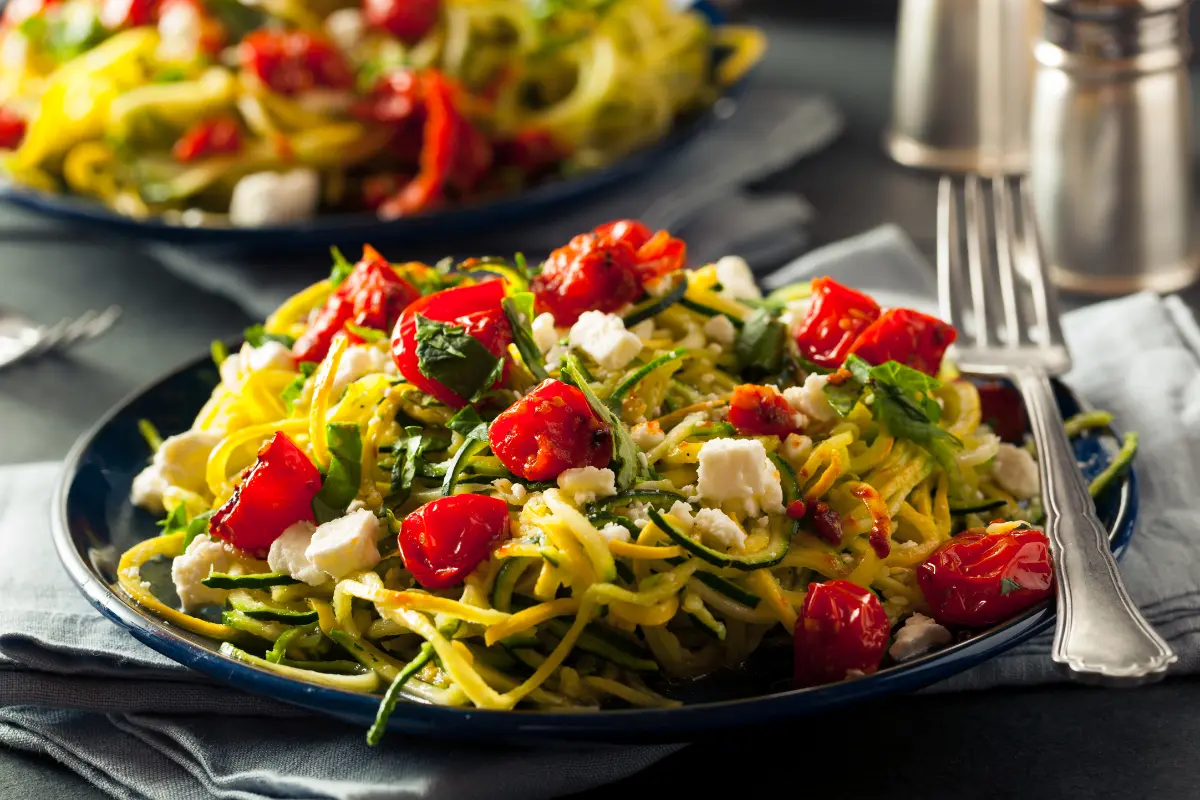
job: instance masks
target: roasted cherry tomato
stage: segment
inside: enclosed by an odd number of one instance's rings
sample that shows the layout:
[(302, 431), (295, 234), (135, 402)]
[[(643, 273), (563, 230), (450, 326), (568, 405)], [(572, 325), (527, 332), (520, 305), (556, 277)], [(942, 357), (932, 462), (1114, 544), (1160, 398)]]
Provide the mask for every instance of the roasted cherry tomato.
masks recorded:
[(844, 580), (834, 580), (809, 586), (794, 630), (795, 680), (799, 687), (812, 686), (843, 681), (853, 669), (868, 674), (876, 671), (887, 647), (890, 634), (890, 623), (880, 601), (870, 590)]
[(752, 436), (765, 435), (774, 435), (782, 437), (799, 429), (798, 415), (776, 387), (746, 384), (735, 388), (731, 396), (728, 417), (729, 422), (736, 428), (739, 434)]
[(559, 326), (571, 326), (585, 310), (611, 312), (637, 299), (644, 292), (636, 270), (636, 252), (626, 241), (612, 241), (591, 232), (574, 237), (566, 246), (554, 250), (543, 266), (542, 272), (533, 279), (532, 286), (539, 311), (551, 312)]
[(321, 474), (303, 451), (282, 432), (278, 432), (259, 450), (256, 462), (246, 473), (231, 497), (210, 519), (209, 532), (212, 537), (226, 541), (241, 550), (257, 556), (264, 555), (274, 540), (293, 524), (303, 521), (314, 522), (315, 518), (311, 505), (322, 484)]
[(363, 0), (363, 16), (368, 25), (385, 31), (408, 45), (414, 44), (425, 36), (437, 23), (440, 9), (440, 0)]
[(997, 436), (1003, 441), (1015, 444), (1022, 443), (1029, 428), (1022, 397), (1012, 385), (1003, 381), (988, 381), (977, 386), (979, 394), (981, 410), (981, 421), (989, 425)]
[(598, 236), (610, 241), (627, 243), (636, 252), (652, 238), (653, 234), (645, 224), (639, 221), (630, 219), (622, 219), (600, 225), (592, 231)]
[(241, 150), (243, 142), (241, 127), (234, 117), (223, 116), (197, 122), (176, 141), (171, 153), (178, 162), (186, 163), (214, 155), (235, 153)]
[(548, 379), (499, 415), (489, 427), (489, 440), (493, 454), (515, 474), (528, 480), (544, 481), (553, 479), (566, 469), (589, 466), (603, 468), (611, 461), (613, 447), (611, 431), (595, 414), (583, 393), (578, 389), (554, 379)]
[(540, 129), (532, 128), (520, 131), (512, 138), (497, 142), (495, 146), (495, 162), (497, 166), (514, 168), (527, 178), (536, 178), (544, 175), (560, 164), (569, 151), (565, 146), (556, 141), (550, 133)]
[(347, 323), (387, 333), (400, 317), (402, 311), (420, 296), (419, 290), (395, 272), (386, 259), (369, 245), (364, 245), (362, 257), (351, 272), (317, 313), (305, 332), (293, 345), (293, 353), (298, 361), (318, 362), (325, 357), (335, 336), (343, 333), (356, 342), (362, 341), (361, 337), (346, 328)]
[(346, 89), (353, 84), (353, 74), (336, 47), (326, 39), (308, 32), (259, 29), (247, 35), (239, 45), (239, 55), (242, 68), (255, 76), (273, 91), (283, 94), (294, 94), (315, 88)]
[(154, 21), (155, 9), (155, 0), (102, 0), (99, 12), (99, 20), (104, 27), (110, 30), (147, 25)]
[(1006, 619), (1051, 595), (1054, 588), (1053, 566), (1047, 537), (1043, 532), (1032, 529), (1015, 529), (1004, 532), (989, 533), (981, 528), (960, 534), (934, 552), (917, 570), (918, 583), (938, 622), (971, 627), (987, 626)]
[(956, 339), (957, 333), (953, 327), (934, 317), (908, 309), (889, 309), (864, 330), (849, 350), (873, 365), (877, 365), (893, 360), (905, 364), (929, 375), (936, 374), (946, 350)]
[(26, 120), (6, 109), (0, 107), (0, 149), (15, 149), (19, 147), (25, 135), (27, 127)]
[(879, 317), (880, 310), (875, 301), (866, 295), (842, 285), (827, 277), (813, 279), (811, 301), (805, 318), (795, 333), (795, 338), (802, 357), (823, 367), (834, 368), (840, 367), (862, 331)]
[(472, 494), (459, 494), (430, 501), (404, 518), (398, 538), (400, 553), (405, 565), (420, 585), (428, 589), (443, 589), (462, 582), (490, 553), (493, 547), (510, 535), (510, 520), (507, 504), (499, 498)]
[(683, 268), (687, 260), (686, 243), (682, 240), (671, 236), (665, 231), (661, 230), (656, 233), (637, 250), (635, 269), (643, 283), (648, 283)]
[(416, 319), (418, 315), (430, 320), (454, 324), (462, 328), (498, 358), (504, 358), (508, 344), (512, 341), (512, 333), (500, 303), (504, 296), (504, 281), (497, 279), (477, 284), (450, 288), (422, 297), (408, 306), (394, 329), (392, 341), (392, 356), (399, 370), (406, 379), (421, 390), (458, 409), (467, 404), (468, 399), (461, 397), (452, 390), (422, 373), (419, 367), (416, 338)]

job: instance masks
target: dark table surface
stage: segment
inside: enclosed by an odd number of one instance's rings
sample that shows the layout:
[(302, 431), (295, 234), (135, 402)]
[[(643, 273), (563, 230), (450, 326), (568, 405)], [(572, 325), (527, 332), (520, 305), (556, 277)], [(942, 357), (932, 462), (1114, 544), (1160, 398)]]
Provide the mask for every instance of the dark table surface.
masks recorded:
[[(949, 695), (903, 697), (797, 722), (782, 729), (738, 731), (688, 747), (636, 777), (579, 797), (639, 796), (668, 788), (672, 796), (711, 792), (715, 780), (779, 792), (832, 792), (834, 797), (1001, 798), (1200, 797), (1200, 680), (1174, 679), (1154, 688), (1122, 692), (1058, 686)], [(131, 246), (0, 209), (0, 302), (45, 322), (118, 302), (127, 312), (122, 322), (101, 340), (0, 373), (0, 464), (58, 459), (107, 408), (136, 387), (203, 350), (212, 339), (233, 334), (250, 321), (233, 303), (200, 292), (170, 275)], [(764, 79), (789, 78), (832, 96), (847, 115), (847, 132), (834, 146), (765, 183), (764, 189), (800, 192), (819, 210), (813, 233), (817, 243), (833, 241), (884, 222), (898, 223), (926, 253), (933, 249), (935, 183), (930, 176), (903, 170), (888, 161), (878, 145), (889, 108), (892, 34), (886, 22), (849, 25), (829, 17), (846, 3), (820, 3), (820, 16), (794, 1), (749, 3), (771, 28), (774, 57)], [(81, 779), (42, 757), (0, 749), (0, 798), (91, 798), (104, 796)]]

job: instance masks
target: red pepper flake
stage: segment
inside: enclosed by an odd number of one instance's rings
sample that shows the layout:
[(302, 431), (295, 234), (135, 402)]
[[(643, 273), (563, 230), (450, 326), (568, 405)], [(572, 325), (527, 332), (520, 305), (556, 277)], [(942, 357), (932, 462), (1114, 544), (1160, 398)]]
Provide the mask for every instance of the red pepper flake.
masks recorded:
[(840, 544), (843, 531), (839, 515), (829, 505), (822, 501), (817, 501), (813, 507), (812, 516), (814, 529), (821, 538), (834, 546)]

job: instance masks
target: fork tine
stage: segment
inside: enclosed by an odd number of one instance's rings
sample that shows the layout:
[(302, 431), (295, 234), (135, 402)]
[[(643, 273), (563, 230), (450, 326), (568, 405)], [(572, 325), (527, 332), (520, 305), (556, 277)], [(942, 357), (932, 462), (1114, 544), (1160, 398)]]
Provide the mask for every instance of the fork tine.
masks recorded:
[(77, 341), (86, 335), (89, 328), (94, 322), (98, 316), (96, 312), (92, 310), (88, 310), (78, 318), (68, 324), (64, 330), (63, 335), (57, 346), (64, 346), (69, 345)]
[(61, 341), (65, 331), (71, 320), (65, 318), (53, 325), (39, 329), (37, 343), (27, 351), (26, 356), (38, 355), (56, 347)]
[(988, 239), (988, 223), (978, 176), (970, 174), (965, 179), (965, 208), (967, 240), (968, 270), (975, 326), (976, 346), (987, 347), (992, 340), (985, 287), (986, 276), (990, 271), (990, 245)]
[(958, 330), (964, 331), (964, 317), (961, 303), (954, 302), (955, 275), (961, 271), (961, 261), (957, 193), (953, 178), (944, 175), (939, 182), (937, 216), (937, 278), (940, 315)]
[(1058, 345), (1064, 343), (1056, 292), (1048, 279), (1044, 255), (1038, 234), (1034, 212), (1026, 179), (1022, 178), (1017, 185), (1022, 217), (1022, 237), (1032, 295), (1037, 327), (1045, 333), (1046, 338), (1042, 345)]
[(993, 180), (993, 195), (997, 260), (1001, 298), (1004, 311), (1004, 326), (1009, 348), (1015, 348), (1020, 343), (1020, 312), (1017, 304), (1013, 268), (1013, 258), (1016, 245), (1014, 208), (1012, 194), (1008, 180), (1003, 177)]

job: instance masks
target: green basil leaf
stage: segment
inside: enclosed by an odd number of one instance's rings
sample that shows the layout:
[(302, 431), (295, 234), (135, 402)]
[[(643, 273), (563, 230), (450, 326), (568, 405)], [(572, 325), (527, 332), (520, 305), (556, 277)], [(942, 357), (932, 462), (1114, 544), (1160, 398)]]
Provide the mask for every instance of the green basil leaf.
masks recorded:
[(335, 246), (330, 248), (330, 250), (333, 260), (333, 264), (329, 279), (331, 285), (336, 288), (350, 275), (354, 268), (354, 266), (342, 253), (339, 248)]
[(1001, 596), (1005, 596), (1019, 590), (1024, 588), (1020, 583), (1008, 577), (1001, 579), (1000, 592)]
[(344, 515), (347, 508), (357, 495), (361, 481), (362, 443), (359, 428), (356, 424), (344, 423), (331, 423), (326, 426), (326, 441), (331, 453), (331, 463), (325, 475), (321, 488), (313, 500), (312, 507), (318, 524), (330, 521)]
[(295, 342), (294, 338), (285, 334), (267, 333), (262, 324), (256, 324), (245, 329), (243, 336), (246, 342), (255, 348), (262, 346), (265, 342), (272, 341), (277, 342), (291, 349)]
[(534, 300), (533, 293), (522, 292), (503, 299), (501, 304), (508, 320), (513, 334), (513, 339), (522, 360), (537, 382), (545, 381), (548, 375), (545, 367), (544, 358), (534, 339), (531, 325), (533, 317)]
[(196, 537), (203, 534), (207, 534), (209, 529), (209, 521), (214, 512), (212, 511), (207, 511), (191, 519), (188, 523), (185, 530), (184, 549), (185, 551)]
[(486, 424), (473, 407), (467, 406), (454, 414), (446, 423), (446, 428), (461, 435), (465, 438), (469, 438), (476, 434), (479, 427), (484, 426), (486, 434)]
[(345, 327), (351, 333), (357, 336), (365, 342), (370, 343), (376, 343), (382, 341), (387, 338), (387, 333), (378, 329), (357, 325), (353, 323), (346, 323)]
[(734, 351), (742, 371), (749, 377), (760, 377), (779, 372), (783, 365), (786, 343), (787, 329), (769, 309), (757, 309), (746, 321), (738, 333), (734, 343)]
[(183, 503), (179, 503), (168, 515), (165, 519), (159, 521), (158, 525), (163, 528), (162, 535), (167, 535), (177, 533), (182, 531), (186, 531), (189, 520), (187, 511)]
[(423, 436), (423, 429), (418, 426), (405, 427), (404, 453), (402, 457), (398, 454), (392, 470), (390, 491), (386, 501), (388, 506), (396, 506), (408, 499), (424, 452), (429, 443)]
[(584, 394), (596, 415), (609, 429), (613, 439), (613, 456), (618, 466), (616, 480), (618, 488), (623, 491), (630, 488), (648, 473), (640, 458), (640, 450), (631, 438), (628, 431), (620, 419), (595, 393), (586, 379), (584, 371), (578, 357), (569, 352), (564, 358), (560, 373), (564, 381), (579, 388)]
[(418, 314), (416, 318), (416, 333), (418, 368), (422, 374), (472, 402), (495, 383), (503, 373), (503, 359), (497, 357), (461, 327), (428, 319)]
[(300, 374), (286, 387), (282, 391), (280, 395), (288, 412), (290, 413), (296, 401), (302, 396), (306, 382), (316, 370), (318, 363), (305, 361), (299, 364)]
[(441, 491), (443, 496), (451, 495), (459, 477), (468, 460), (488, 446), (488, 426), (471, 407), (467, 406), (460, 410), (447, 422), (446, 427), (464, 436), (465, 441), (448, 464)]

